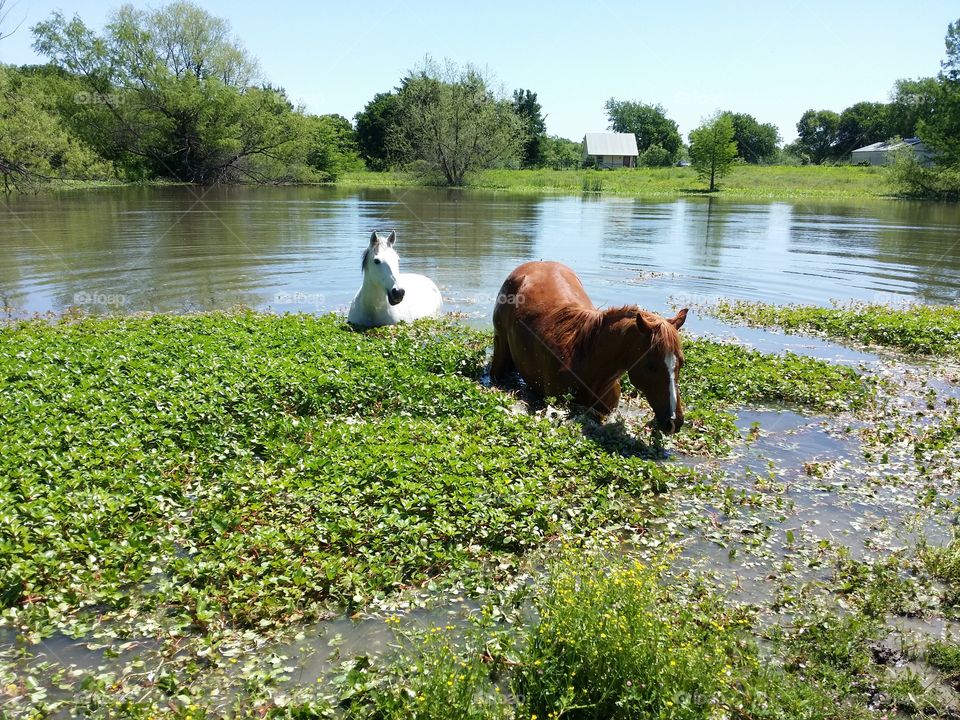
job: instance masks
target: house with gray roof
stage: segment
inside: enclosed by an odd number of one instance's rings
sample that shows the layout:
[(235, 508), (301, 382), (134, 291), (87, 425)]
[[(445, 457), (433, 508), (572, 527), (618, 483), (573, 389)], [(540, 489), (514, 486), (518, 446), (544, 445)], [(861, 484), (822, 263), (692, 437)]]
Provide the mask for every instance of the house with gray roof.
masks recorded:
[(584, 139), (584, 156), (587, 163), (602, 168), (636, 167), (639, 153), (635, 135), (631, 133), (586, 133)]
[(932, 162), (933, 154), (929, 149), (925, 147), (919, 138), (915, 137), (902, 140), (877, 142), (852, 151), (851, 156), (851, 165), (887, 165), (892, 159), (891, 153), (906, 148), (914, 153), (921, 164), (928, 165)]

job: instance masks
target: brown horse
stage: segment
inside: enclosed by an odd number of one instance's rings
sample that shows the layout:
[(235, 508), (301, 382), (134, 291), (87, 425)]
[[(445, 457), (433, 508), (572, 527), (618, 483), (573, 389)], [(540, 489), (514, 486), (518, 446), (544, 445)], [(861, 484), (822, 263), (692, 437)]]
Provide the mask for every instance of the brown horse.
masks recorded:
[(571, 393), (574, 401), (601, 418), (617, 408), (620, 397), (620, 379), (626, 371), (632, 384), (642, 392), (654, 411), (657, 425), (662, 432), (669, 434), (678, 431), (684, 422), (678, 379), (684, 361), (678, 329), (684, 324), (688, 309), (681, 309), (674, 318), (666, 319), (633, 306), (599, 310), (592, 303), (579, 279), (571, 269), (557, 262), (528, 262), (516, 268), (503, 283), (493, 315), (494, 339), (491, 377), (498, 381), (516, 369), (531, 388), (543, 396), (561, 397)]

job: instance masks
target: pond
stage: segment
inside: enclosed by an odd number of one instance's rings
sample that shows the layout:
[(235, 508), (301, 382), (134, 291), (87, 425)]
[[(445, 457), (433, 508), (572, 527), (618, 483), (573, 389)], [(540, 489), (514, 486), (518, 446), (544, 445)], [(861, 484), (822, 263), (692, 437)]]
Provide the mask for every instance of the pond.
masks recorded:
[(345, 310), (360, 281), (360, 256), (372, 228), (397, 228), (403, 271), (430, 274), (443, 289), (447, 309), (465, 312), (476, 324), (488, 324), (493, 300), (503, 278), (521, 261), (554, 258), (575, 268), (598, 305), (634, 303), (656, 311), (728, 297), (779, 303), (828, 304), (832, 299), (955, 304), (960, 293), (960, 205), (882, 201), (855, 203), (797, 201), (749, 202), (697, 197), (657, 201), (595, 196), (550, 196), (419, 188), (368, 189), (144, 187), (56, 193), (6, 199), (0, 209), (0, 304), (22, 314), (61, 312), (74, 305), (88, 312), (188, 311), (222, 309), (240, 304), (263, 310), (317, 312)]

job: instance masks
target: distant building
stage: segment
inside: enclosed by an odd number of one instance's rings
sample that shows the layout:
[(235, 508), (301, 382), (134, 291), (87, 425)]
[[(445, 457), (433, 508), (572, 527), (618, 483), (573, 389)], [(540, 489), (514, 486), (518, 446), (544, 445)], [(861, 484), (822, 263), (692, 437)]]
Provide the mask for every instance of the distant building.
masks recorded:
[(885, 165), (891, 161), (891, 152), (904, 148), (909, 148), (923, 165), (931, 164), (933, 153), (925, 147), (919, 138), (914, 137), (891, 142), (879, 142), (851, 151), (851, 163), (855, 165), (861, 164), (876, 165)]
[(636, 167), (639, 153), (636, 141), (636, 136), (632, 133), (586, 133), (584, 139), (584, 152), (585, 160), (599, 168)]

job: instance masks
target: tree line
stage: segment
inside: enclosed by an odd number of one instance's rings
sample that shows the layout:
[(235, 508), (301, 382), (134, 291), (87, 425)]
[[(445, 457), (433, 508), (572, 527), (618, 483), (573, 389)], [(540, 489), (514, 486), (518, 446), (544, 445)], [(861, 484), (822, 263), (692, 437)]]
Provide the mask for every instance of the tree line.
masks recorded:
[(231, 33), (229, 24), (189, 2), (175, 2), (149, 12), (126, 4), (112, 14), (104, 32), (97, 33), (76, 16), (69, 20), (58, 11), (32, 28), (35, 49), (51, 61), (46, 65), (18, 67), (0, 65), (0, 171), (6, 188), (49, 178), (114, 178), (126, 181), (164, 179), (203, 184), (239, 182), (314, 182), (334, 179), (343, 170), (362, 167), (350, 121), (338, 115), (312, 115), (293, 105), (282, 89), (261, 80), (257, 63)]
[[(491, 167), (568, 169), (588, 165), (581, 142), (549, 134), (537, 93), (524, 87), (506, 95), (479, 68), (429, 60), (406, 74), (395, 88), (376, 94), (352, 120), (336, 115), (313, 115), (294, 105), (283, 90), (262, 79), (257, 62), (231, 33), (229, 23), (184, 0), (149, 11), (126, 5), (113, 12), (101, 33), (57, 11), (31, 29), (36, 50), (50, 60), (45, 66), (0, 66), (0, 172), (6, 188), (53, 177), (137, 180), (167, 179), (202, 184), (246, 182), (330, 182), (349, 169), (413, 169), (451, 185), (461, 185), (470, 171)], [(818, 164), (843, 162), (854, 149), (882, 140), (919, 135), (937, 155), (937, 168), (923, 168), (904, 159), (895, 171), (908, 192), (943, 195), (960, 165), (960, 28), (960, 21), (948, 25), (946, 59), (937, 77), (898, 81), (889, 103), (860, 102), (839, 112), (810, 109), (797, 122), (797, 141), (784, 146), (776, 127), (745, 113), (718, 112), (683, 139), (676, 124), (661, 105), (611, 98), (604, 105), (610, 130), (636, 135), (641, 166), (662, 167), (690, 161), (712, 188), (733, 164)]]

